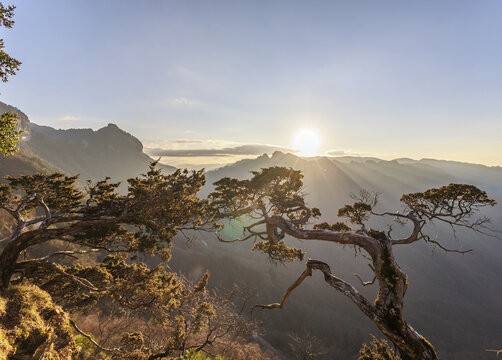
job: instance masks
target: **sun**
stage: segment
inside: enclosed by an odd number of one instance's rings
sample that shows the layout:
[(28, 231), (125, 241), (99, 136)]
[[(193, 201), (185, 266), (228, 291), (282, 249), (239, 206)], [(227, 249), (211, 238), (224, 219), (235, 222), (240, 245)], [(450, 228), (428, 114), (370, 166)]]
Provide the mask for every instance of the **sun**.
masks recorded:
[(311, 129), (303, 129), (296, 134), (293, 140), (294, 149), (298, 151), (297, 154), (301, 156), (317, 156), (321, 141), (320, 137), (317, 132)]

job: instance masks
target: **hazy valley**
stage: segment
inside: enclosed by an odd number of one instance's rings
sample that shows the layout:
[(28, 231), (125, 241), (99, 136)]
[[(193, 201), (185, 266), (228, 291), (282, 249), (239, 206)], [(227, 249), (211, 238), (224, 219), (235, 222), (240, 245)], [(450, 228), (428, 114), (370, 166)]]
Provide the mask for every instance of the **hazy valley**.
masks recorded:
[[(492, 359), (494, 354), (486, 353), (484, 349), (501, 347), (502, 309), (500, 302), (502, 290), (502, 240), (459, 230), (456, 240), (446, 226), (439, 225), (434, 231), (446, 247), (474, 250), (466, 254), (446, 253), (432, 244), (418, 243), (395, 250), (398, 263), (409, 276), (410, 284), (404, 309), (410, 322), (435, 345), (442, 359)], [(214, 182), (224, 177), (250, 178), (250, 172), (273, 166), (283, 166), (301, 170), (304, 175), (304, 190), (309, 205), (320, 208), (323, 221), (335, 222), (338, 208), (351, 202), (350, 194), (366, 189), (380, 193), (379, 208), (399, 211), (401, 195), (455, 182), (473, 184), (484, 190), (500, 204), (502, 200), (502, 168), (433, 159), (398, 159), (390, 161), (359, 157), (321, 157), (307, 158), (276, 152), (234, 163), (206, 173), (207, 183), (200, 195), (205, 196), (212, 191)], [(116, 182), (144, 173), (153, 159), (146, 155), (139, 140), (112, 124), (98, 130), (84, 129), (56, 130), (50, 127), (31, 124), (23, 113), (24, 134), (19, 153), (7, 158), (0, 157), (0, 175), (21, 175), (59, 170), (71, 175), (80, 174), (79, 182), (83, 187), (87, 179), (98, 181), (109, 175)], [(263, 337), (286, 358), (290, 358), (288, 343), (292, 334), (310, 332), (321, 339), (326, 352), (325, 359), (341, 359), (356, 358), (361, 343), (369, 341), (368, 333), (378, 335), (378, 329), (344, 297), (325, 284), (318, 273), (295, 290), (284, 309), (271, 311), (254, 311), (253, 316), (263, 321)], [(305, 268), (303, 263), (280, 265), (272, 264), (265, 255), (249, 251), (251, 243), (222, 244), (212, 234), (194, 233), (190, 245), (181, 235), (176, 238), (170, 266), (196, 280), (207, 268), (211, 273), (209, 287), (229, 287), (235, 282), (257, 292), (253, 302), (266, 303), (279, 301), (285, 290)], [(334, 273), (360, 288), (355, 272), (368, 281), (371, 276), (365, 258), (355, 255), (353, 248), (323, 243), (288, 239), (292, 245), (306, 249), (307, 257), (328, 262)], [(499, 205), (485, 213), (492, 219), (492, 228), (502, 232), (502, 213)], [(241, 225), (235, 221), (222, 232), (223, 236), (234, 236), (242, 231)], [(370, 286), (360, 290), (369, 296), (376, 294)], [(163, 171), (172, 172), (174, 168), (163, 164)], [(146, 261), (153, 265), (159, 261), (152, 257)], [(393, 229), (396, 233), (405, 232), (405, 227)], [(374, 221), (375, 226), (384, 225)]]

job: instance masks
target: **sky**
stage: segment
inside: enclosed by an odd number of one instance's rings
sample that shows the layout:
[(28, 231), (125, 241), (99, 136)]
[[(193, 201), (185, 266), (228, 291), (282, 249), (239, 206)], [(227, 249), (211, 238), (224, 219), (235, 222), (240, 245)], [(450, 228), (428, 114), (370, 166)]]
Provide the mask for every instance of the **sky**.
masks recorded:
[(89, 127), (95, 129), (114, 123), (139, 138), (150, 153), (173, 165), (211, 167), (276, 150), (296, 150), (294, 139), (303, 129), (311, 129), (321, 139), (317, 154), (376, 156), (385, 159), (404, 157), (446, 159), (502, 166), (502, 1), (357, 1), (276, 1), (64, 0), (10, 0), (3, 3), (16, 5), (14, 28), (0, 30), (0, 37), (5, 39), (6, 52), (24, 62), (18, 74), (0, 86), (0, 100), (20, 108), (36, 123), (61, 128)]

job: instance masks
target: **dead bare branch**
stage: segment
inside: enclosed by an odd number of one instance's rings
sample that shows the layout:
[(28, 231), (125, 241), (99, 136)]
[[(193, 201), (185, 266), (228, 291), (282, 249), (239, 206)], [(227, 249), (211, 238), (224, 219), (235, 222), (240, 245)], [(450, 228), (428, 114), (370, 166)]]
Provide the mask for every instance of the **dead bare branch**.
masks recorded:
[(94, 345), (101, 350), (107, 352), (123, 352), (122, 349), (118, 348), (107, 348), (102, 346), (94, 340), (92, 336), (91, 335), (84, 332), (78, 327), (74, 320), (70, 319), (70, 323), (78, 333), (86, 338)]
[(361, 311), (367, 315), (370, 319), (378, 321), (380, 320), (380, 315), (379, 315), (376, 307), (361, 294), (351, 285), (331, 273), (329, 265), (321, 261), (309, 259), (306, 264), (306, 269), (294, 283), (289, 287), (280, 303), (274, 303), (266, 305), (255, 305), (253, 308), (271, 309), (282, 308), (292, 291), (302, 283), (307, 277), (312, 275), (312, 270), (318, 270), (322, 272), (327, 283), (346, 296), (359, 307)]

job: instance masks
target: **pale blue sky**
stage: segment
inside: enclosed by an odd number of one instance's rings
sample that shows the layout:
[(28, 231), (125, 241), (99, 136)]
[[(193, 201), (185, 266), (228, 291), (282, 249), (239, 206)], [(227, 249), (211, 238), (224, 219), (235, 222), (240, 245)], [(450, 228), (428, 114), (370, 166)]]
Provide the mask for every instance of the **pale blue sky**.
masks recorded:
[(0, 86), (0, 100), (22, 108), (34, 122), (59, 128), (78, 127), (98, 128), (112, 121), (153, 147), (190, 148), (196, 143), (171, 141), (178, 139), (198, 139), (197, 148), (251, 144), (268, 144), (290, 147), (295, 133), (306, 126), (316, 129), (322, 137), (322, 152), (333, 149), (388, 158), (406, 156), (415, 158), (430, 157), (502, 165), (502, 1), (181, 1), (158, 0), (130, 1), (122, 0), (90, 1), (16, 0), (15, 26), (10, 30), (2, 30), (7, 52), (24, 62), (19, 74)]

